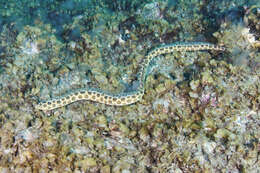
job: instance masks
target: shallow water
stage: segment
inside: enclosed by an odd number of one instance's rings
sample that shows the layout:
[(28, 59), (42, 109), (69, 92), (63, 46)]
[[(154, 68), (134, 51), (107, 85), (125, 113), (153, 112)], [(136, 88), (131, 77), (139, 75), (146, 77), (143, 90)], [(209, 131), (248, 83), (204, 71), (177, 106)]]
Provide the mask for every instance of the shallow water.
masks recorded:
[[(260, 122), (259, 108), (260, 104), (259, 90), (260, 82), (260, 38), (260, 3), (256, 1), (236, 0), (231, 1), (167, 0), (148, 1), (124, 0), (111, 1), (105, 0), (71, 0), (57, 1), (51, 0), (39, 1), (1, 1), (0, 5), (0, 150), (0, 172), (47, 172), (51, 171), (62, 172), (203, 172), (260, 172), (259, 154)], [(134, 93), (144, 84), (145, 93), (141, 100), (125, 106), (111, 106), (91, 101), (80, 101), (49, 111), (38, 110), (35, 106), (40, 101), (59, 97), (84, 88), (90, 87), (109, 94)], [(149, 64), (144, 83), (140, 82), (140, 64), (146, 60), (150, 52), (160, 46), (165, 47), (176, 42), (187, 43), (194, 42), (198, 43), (205, 42), (225, 47), (225, 51), (179, 51), (159, 54)]]

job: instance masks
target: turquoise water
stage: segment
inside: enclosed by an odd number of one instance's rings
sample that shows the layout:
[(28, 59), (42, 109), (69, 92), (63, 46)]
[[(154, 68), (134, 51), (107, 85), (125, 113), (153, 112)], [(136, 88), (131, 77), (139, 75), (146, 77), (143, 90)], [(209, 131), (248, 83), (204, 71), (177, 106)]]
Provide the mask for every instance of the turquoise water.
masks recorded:
[[(40, 20), (45, 23), (49, 23), (57, 30), (57, 34), (61, 35), (63, 31), (62, 25), (71, 23), (74, 17), (82, 15), (86, 15), (90, 18), (95, 15), (99, 13), (107, 15), (107, 17), (116, 16), (120, 16), (122, 15), (126, 18), (131, 16), (136, 15), (137, 11), (143, 8), (149, 1), (140, 1), (117, 0), (112, 2), (108, 0), (64, 0), (60, 1), (48, 0), (43, 1), (39, 0), (29, 1), (25, 0), (17, 1), (12, 0), (6, 1), (2, 0), (0, 8), (0, 29), (2, 30), (3, 25), (8, 24), (15, 23), (14, 27), (18, 30), (20, 30), (26, 25), (34, 25), (35, 20)], [(197, 12), (202, 14), (206, 14), (208, 18), (214, 22), (215, 18), (220, 16), (233, 10), (234, 11), (239, 10), (235, 7), (243, 8), (243, 6), (247, 7), (257, 3), (257, 1), (253, 0), (248, 1), (244, 0), (224, 1), (226, 0), (213, 1), (203, 4), (202, 1), (187, 1), (170, 0), (166, 1), (154, 1), (162, 4), (167, 7), (162, 8), (169, 8), (173, 7), (176, 11), (185, 8), (185, 14), (191, 14), (197, 11)], [(201, 9), (195, 9), (198, 8), (195, 4), (197, 4), (200, 3)], [(92, 30), (91, 25), (85, 30)], [(177, 14), (180, 15), (186, 15), (184, 14)], [(230, 13), (236, 13), (235, 11)], [(75, 33), (76, 37), (78, 33)]]
[[(118, 172), (259, 172), (260, 161), (259, 157), (260, 119), (259, 111), (260, 61), (260, 0), (103, 0), (0, 0), (0, 172)], [(177, 42), (207, 43), (224, 47), (226, 49), (205, 51), (178, 51), (168, 54), (159, 55), (153, 59), (147, 68), (144, 85), (145, 93), (141, 100), (126, 106), (111, 106), (91, 101), (80, 101), (49, 111), (38, 110), (35, 105), (40, 101), (55, 98), (74, 91), (89, 87), (105, 93), (134, 93), (140, 85), (139, 76), (140, 65), (151, 51), (157, 48), (175, 44)]]

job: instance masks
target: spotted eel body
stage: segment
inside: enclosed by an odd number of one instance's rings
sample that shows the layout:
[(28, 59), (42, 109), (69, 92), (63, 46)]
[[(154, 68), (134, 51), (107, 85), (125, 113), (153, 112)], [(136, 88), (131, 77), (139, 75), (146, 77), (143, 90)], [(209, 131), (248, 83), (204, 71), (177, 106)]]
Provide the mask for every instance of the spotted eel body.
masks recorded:
[(62, 96), (58, 98), (45, 101), (41, 102), (35, 106), (37, 109), (45, 111), (50, 110), (61, 107), (80, 100), (89, 100), (109, 105), (113, 105), (118, 106), (128, 105), (136, 102), (140, 100), (144, 94), (144, 85), (147, 74), (147, 70), (152, 59), (162, 54), (171, 53), (175, 51), (192, 51), (207, 50), (211, 50), (224, 51), (226, 48), (209, 43), (201, 42), (191, 42), (189, 43), (176, 43), (168, 45), (164, 45), (156, 48), (149, 52), (145, 57), (143, 61), (140, 65), (139, 75), (138, 77), (139, 85), (136, 91), (117, 94), (113, 94), (93, 88), (86, 88), (75, 91), (67, 95)]

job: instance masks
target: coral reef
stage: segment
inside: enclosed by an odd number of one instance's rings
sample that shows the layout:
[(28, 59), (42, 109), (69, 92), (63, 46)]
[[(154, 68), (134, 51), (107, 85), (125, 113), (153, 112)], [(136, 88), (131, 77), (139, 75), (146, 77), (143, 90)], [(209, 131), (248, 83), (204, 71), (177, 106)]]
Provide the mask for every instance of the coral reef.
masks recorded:
[[(85, 0), (45, 1), (40, 5), (40, 1), (10, 1), (3, 2), (0, 8), (0, 160), (0, 172), (146, 172), (259, 172), (260, 122), (260, 87), (259, 18), (259, 4), (257, 0), (205, 1), (193, 0), (165, 1), (159, 0), (151, 1), (115, 1), (109, 6), (108, 1), (94, 0)], [(147, 52), (161, 44), (169, 44), (177, 41), (204, 41), (221, 44), (226, 47), (227, 52), (178, 52), (160, 56), (148, 70), (144, 98), (139, 102), (128, 106), (114, 107), (88, 101), (81, 101), (53, 111), (45, 112), (35, 110), (34, 105), (40, 99), (47, 99), (61, 95), (69, 90), (89, 86), (98, 87), (109, 92), (132, 91), (138, 86), (137, 76), (138, 66)]]

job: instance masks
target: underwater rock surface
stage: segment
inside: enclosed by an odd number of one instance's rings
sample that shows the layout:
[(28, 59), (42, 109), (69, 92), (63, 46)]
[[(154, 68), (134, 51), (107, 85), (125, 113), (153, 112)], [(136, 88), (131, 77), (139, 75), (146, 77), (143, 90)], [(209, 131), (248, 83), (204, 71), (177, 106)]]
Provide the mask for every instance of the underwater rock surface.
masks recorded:
[[(260, 166), (260, 86), (260, 29), (259, 25), (260, 13), (260, 3), (256, 1), (205, 1), (193, 0), (165, 1), (161, 0), (151, 1), (124, 0), (122, 1), (90, 0), (43, 1), (10, 1), (2, 3), (0, 7), (0, 157), (0, 172), (125, 172), (260, 172)], [(81, 101), (47, 112), (38, 111), (34, 106), (37, 102), (59, 96), (76, 89), (91, 86), (113, 93), (133, 91), (138, 86), (137, 75), (139, 66), (148, 51), (162, 44), (169, 44), (180, 41), (208, 42), (224, 46), (225, 52), (215, 51), (179, 52), (161, 55), (151, 63), (145, 84), (145, 93), (142, 101), (126, 106), (116, 107), (89, 101)]]

